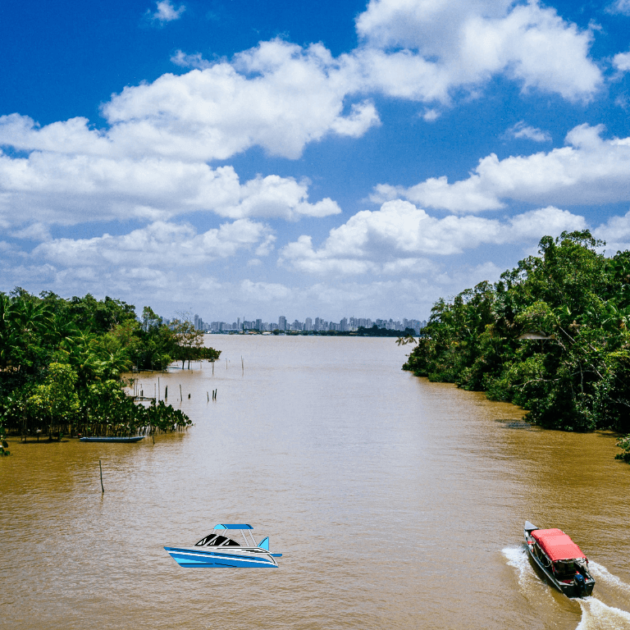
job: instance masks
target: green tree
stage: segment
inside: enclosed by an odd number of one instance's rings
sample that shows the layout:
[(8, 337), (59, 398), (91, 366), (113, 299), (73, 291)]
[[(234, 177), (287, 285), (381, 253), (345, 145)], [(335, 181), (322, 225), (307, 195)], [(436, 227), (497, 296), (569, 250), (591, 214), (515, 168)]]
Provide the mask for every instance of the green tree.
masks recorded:
[(142, 321), (137, 321), (134, 306), (108, 297), (101, 301), (89, 295), (66, 300), (49, 291), (35, 296), (18, 287), (9, 294), (0, 293), (0, 432), (0, 444), (7, 430), (25, 435), (47, 429), (50, 436), (54, 425), (65, 424), (82, 431), (100, 430), (129, 433), (150, 425), (155, 430), (171, 430), (189, 425), (189, 418), (167, 404), (146, 409), (124, 393), (124, 374), (133, 369), (165, 369), (174, 360), (216, 359), (220, 352), (203, 346), (203, 336), (187, 327), (167, 326), (150, 307), (143, 308)]
[(441, 299), (434, 305), (429, 322), (404, 367), (432, 380), (452, 382), (466, 389), (487, 391), (489, 398), (513, 402), (530, 411), (528, 419), (548, 428), (581, 431), (606, 428), (628, 433), (630, 427), (630, 252), (621, 252), (612, 258), (606, 258), (599, 251), (603, 244), (586, 232), (562, 233), (559, 238), (544, 237), (540, 242), (539, 255), (521, 260), (515, 269), (505, 272), (497, 284), (483, 283), (458, 295), (450, 302)]
[(78, 377), (70, 365), (59, 363), (51, 363), (48, 368), (48, 373), (44, 383), (34, 387), (33, 392), (29, 399), (29, 403), (33, 412), (48, 419), (48, 429), (49, 439), (52, 439), (52, 430), (53, 420), (62, 418), (72, 422), (79, 409), (79, 397), (74, 387)]

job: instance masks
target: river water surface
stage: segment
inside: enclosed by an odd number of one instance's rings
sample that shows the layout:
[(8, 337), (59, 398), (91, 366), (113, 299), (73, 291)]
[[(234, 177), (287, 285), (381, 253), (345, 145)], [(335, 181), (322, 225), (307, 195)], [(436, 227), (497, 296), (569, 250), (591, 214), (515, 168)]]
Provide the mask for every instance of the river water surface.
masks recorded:
[[(159, 373), (161, 396), (168, 385), (170, 402), (190, 415), (196, 425), (187, 432), (147, 439), (138, 444), (12, 443), (12, 457), (0, 459), (0, 627), (20, 629), (330, 629), (339, 628), (380, 629), (630, 628), (630, 534), (628, 528), (630, 467), (615, 460), (615, 438), (604, 434), (578, 435), (538, 430), (523, 422), (521, 410), (445, 384), (433, 384), (399, 370), (409, 349), (397, 347), (392, 339), (212, 336), (208, 342), (224, 353), (215, 366)], [(269, 534), (272, 551), (285, 553), (277, 570), (183, 570), (162, 550), (165, 544), (193, 544), (220, 522), (250, 522), (257, 540)], [(524, 520), (566, 530), (589, 557), (597, 582), (593, 597), (581, 602), (568, 599), (541, 582), (521, 547)], [(142, 374), (138, 380), (146, 395), (153, 395), (159, 374)], [(102, 459), (105, 494), (100, 491), (98, 459)], [(218, 390), (217, 401), (207, 400), (213, 389)]]

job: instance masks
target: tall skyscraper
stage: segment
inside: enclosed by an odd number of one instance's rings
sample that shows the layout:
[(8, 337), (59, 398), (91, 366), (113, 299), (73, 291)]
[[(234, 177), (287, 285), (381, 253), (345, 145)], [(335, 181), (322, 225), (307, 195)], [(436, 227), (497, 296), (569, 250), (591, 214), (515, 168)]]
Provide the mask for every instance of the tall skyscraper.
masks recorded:
[(278, 329), (284, 331), (287, 329), (287, 321), (285, 316), (280, 316), (278, 322)]

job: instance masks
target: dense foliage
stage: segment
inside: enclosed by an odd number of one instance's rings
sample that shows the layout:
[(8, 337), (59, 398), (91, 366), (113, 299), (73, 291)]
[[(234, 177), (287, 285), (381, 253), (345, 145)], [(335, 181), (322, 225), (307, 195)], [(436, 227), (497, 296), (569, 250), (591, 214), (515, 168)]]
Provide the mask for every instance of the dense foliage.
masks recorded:
[(572, 431), (610, 429), (623, 433), (630, 433), (630, 251), (620, 252), (610, 259), (597, 252), (604, 245), (586, 232), (562, 233), (560, 238), (543, 237), (539, 246), (539, 255), (526, 257), (514, 270), (505, 272), (495, 285), (484, 282), (459, 294), (450, 302), (441, 299), (433, 307), (431, 317), (404, 368), (433, 381), (452, 382), (465, 389), (485, 391), (490, 399), (512, 402), (530, 411), (528, 419), (544, 427)]
[[(358, 336), (378, 337), (400, 337), (400, 331), (392, 330), (384, 328), (379, 328), (375, 323), (371, 328), (359, 327), (357, 333)], [(409, 337), (415, 335), (414, 329), (406, 327), (402, 335)]]
[(142, 428), (169, 430), (191, 424), (187, 416), (168, 405), (152, 402), (149, 407), (138, 405), (125, 393), (122, 375), (132, 370), (165, 369), (172, 361), (187, 361), (218, 358), (219, 352), (203, 346), (203, 335), (187, 321), (176, 321), (167, 325), (148, 307), (144, 308), (141, 320), (136, 317), (135, 307), (108, 297), (100, 301), (90, 295), (66, 300), (48, 291), (35, 297), (20, 288), (7, 295), (0, 292), (0, 455), (6, 452), (5, 434), (10, 431), (23, 435), (58, 434), (62, 431), (90, 433), (131, 434)]

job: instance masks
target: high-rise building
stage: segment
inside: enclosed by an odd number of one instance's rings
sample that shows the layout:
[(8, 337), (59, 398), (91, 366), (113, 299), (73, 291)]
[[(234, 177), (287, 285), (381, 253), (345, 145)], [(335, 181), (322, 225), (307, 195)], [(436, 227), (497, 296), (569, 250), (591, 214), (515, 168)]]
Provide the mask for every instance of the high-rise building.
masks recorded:
[(312, 319), (310, 318), (306, 318), (305, 321), (304, 330), (307, 331), (311, 331), (313, 330), (313, 326)]
[(287, 321), (285, 316), (280, 316), (278, 322), (278, 329), (284, 332), (287, 328)]

